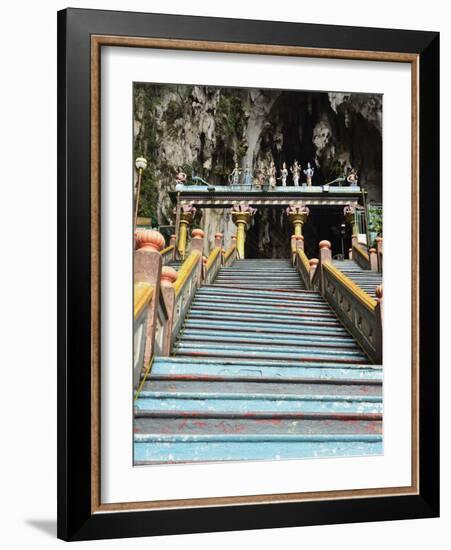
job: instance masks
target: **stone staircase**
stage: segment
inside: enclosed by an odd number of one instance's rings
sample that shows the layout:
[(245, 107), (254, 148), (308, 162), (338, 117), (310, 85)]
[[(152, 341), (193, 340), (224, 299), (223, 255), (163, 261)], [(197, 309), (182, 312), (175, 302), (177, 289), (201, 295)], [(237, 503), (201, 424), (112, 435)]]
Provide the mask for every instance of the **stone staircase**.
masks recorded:
[(377, 272), (375, 271), (365, 270), (352, 260), (334, 260), (333, 264), (349, 278), (355, 282), (359, 287), (372, 297), (376, 298), (376, 288), (382, 284), (382, 273)]
[(173, 348), (173, 357), (155, 357), (151, 372), (135, 402), (135, 464), (202, 461), (258, 460), (382, 454), (382, 368), (372, 365), (343, 327), (319, 293), (305, 290), (295, 269), (285, 260), (242, 260), (220, 269), (214, 283), (199, 288)]

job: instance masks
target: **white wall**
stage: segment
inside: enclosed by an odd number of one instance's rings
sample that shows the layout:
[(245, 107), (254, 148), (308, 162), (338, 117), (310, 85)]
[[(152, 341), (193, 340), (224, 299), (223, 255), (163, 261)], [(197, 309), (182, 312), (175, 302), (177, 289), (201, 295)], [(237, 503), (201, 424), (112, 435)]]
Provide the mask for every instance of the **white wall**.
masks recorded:
[[(61, 1), (32, 2), (26, 1), (2, 5), (0, 112), (0, 219), (2, 240), (0, 281), (1, 341), (0, 347), (1, 463), (0, 473), (1, 541), (4, 548), (51, 548), (61, 543), (55, 539), (56, 497), (56, 107), (56, 11), (67, 6)], [(382, 0), (373, 3), (356, 0), (326, 0), (300, 3), (289, 0), (262, 3), (231, 0), (227, 2), (172, 0), (148, 2), (111, 0), (94, 2), (71, 0), (70, 6), (232, 17), (300, 21), (304, 22), (434, 30), (442, 32), (442, 98), (449, 98), (442, 105), (442, 163), (447, 162), (451, 148), (449, 127), (450, 111), (451, 22), (443, 0), (401, 2)], [(266, 548), (299, 546), (378, 549), (400, 545), (414, 550), (433, 545), (439, 549), (445, 546), (438, 541), (450, 536), (451, 505), (450, 500), (450, 434), (451, 400), (444, 390), (450, 387), (450, 355), (448, 350), (443, 358), (442, 389), (442, 519), (371, 524), (332, 526), (157, 538), (152, 541), (153, 548), (220, 548), (255, 546)], [(443, 206), (451, 204), (447, 169), (443, 171), (442, 201), (443, 219), (450, 216)], [(150, 540), (138, 540), (97, 542), (114, 547), (144, 547)], [(442, 289), (442, 304), (449, 305), (450, 289)], [(442, 328), (443, 339), (450, 329), (449, 316)], [(449, 235), (449, 224), (442, 223), (442, 235)], [(443, 273), (451, 267), (445, 259)]]

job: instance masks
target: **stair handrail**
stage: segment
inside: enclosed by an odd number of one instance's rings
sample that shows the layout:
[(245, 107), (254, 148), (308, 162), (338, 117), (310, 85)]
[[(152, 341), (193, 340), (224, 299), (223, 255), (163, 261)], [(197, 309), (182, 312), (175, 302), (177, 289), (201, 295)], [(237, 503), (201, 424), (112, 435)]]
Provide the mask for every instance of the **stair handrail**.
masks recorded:
[(146, 329), (149, 309), (149, 305), (154, 294), (155, 288), (151, 284), (143, 282), (138, 282), (134, 284), (134, 338), (133, 361), (133, 384), (135, 388), (138, 386), (141, 376), (146, 340)]
[(321, 240), (320, 245), (319, 273), (320, 291), (322, 295), (331, 306), (347, 329), (351, 333), (368, 356), (375, 363), (382, 363), (382, 285), (376, 289), (377, 298), (375, 300), (335, 266), (331, 262), (330, 242)]
[(208, 257), (205, 265), (204, 284), (211, 284), (214, 280), (218, 272), (221, 267), (222, 261), (222, 256), (221, 254), (222, 250), (222, 246), (215, 246)]
[(201, 281), (202, 263), (202, 254), (200, 250), (192, 250), (180, 268), (177, 279), (174, 284), (175, 295), (174, 314), (172, 328), (173, 339), (178, 334), (186, 314), (189, 308), (195, 292)]
[(237, 256), (237, 251), (236, 238), (232, 237), (232, 243), (230, 247), (225, 251), (223, 261), (223, 265), (226, 266), (231, 265), (235, 260)]
[(352, 258), (362, 269), (369, 270), (371, 269), (369, 254), (364, 250), (358, 242), (353, 242), (352, 247)]

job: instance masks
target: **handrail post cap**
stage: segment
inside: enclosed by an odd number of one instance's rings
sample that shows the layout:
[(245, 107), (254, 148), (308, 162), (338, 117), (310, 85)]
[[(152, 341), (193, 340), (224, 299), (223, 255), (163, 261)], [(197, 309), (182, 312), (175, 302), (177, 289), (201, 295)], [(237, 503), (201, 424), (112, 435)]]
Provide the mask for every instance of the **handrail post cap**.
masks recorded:
[(331, 244), (330, 241), (326, 240), (322, 240), (321, 242), (320, 240), (319, 247), (321, 249), (329, 249), (331, 248)]
[(309, 265), (312, 267), (316, 267), (318, 265), (319, 261), (317, 258), (311, 258), (309, 261)]
[(160, 278), (162, 286), (172, 286), (173, 284), (177, 279), (178, 275), (177, 271), (173, 268), (169, 266), (163, 266), (161, 270), (161, 274)]
[(164, 238), (162, 234), (155, 230), (144, 229), (142, 230), (136, 230), (135, 235), (136, 246), (138, 250), (151, 250), (158, 251), (162, 250), (165, 244)]
[(192, 232), (192, 238), (196, 238), (200, 239), (204, 238), (204, 231), (200, 229), (194, 229)]

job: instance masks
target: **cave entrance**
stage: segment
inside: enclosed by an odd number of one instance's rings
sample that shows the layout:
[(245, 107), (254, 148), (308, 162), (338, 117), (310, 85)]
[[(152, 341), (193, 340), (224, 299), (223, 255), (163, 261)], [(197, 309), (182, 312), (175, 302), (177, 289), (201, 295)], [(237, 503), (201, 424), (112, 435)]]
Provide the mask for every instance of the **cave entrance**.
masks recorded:
[(350, 226), (344, 224), (343, 211), (343, 207), (322, 205), (320, 206), (310, 206), (310, 213), (306, 222), (303, 228), (304, 242), (304, 246), (305, 252), (308, 258), (318, 257), (319, 242), (323, 240), (331, 241), (333, 258), (342, 255), (347, 256), (347, 252), (351, 246), (352, 239)]
[[(259, 207), (246, 234), (246, 242), (245, 257), (251, 259), (289, 259), (291, 247), (290, 238), (294, 230), (289, 222), (285, 213), (286, 207), (278, 206), (270, 206), (268, 207)], [(320, 205), (322, 206), (309, 206), (310, 212), (303, 229), (305, 252), (308, 258), (317, 258), (320, 240), (330, 240), (332, 247), (332, 253), (334, 257), (342, 255), (346, 256), (351, 244), (351, 230), (348, 224), (344, 225), (343, 206)]]
[(253, 218), (251, 225), (247, 231), (246, 240), (245, 257), (251, 259), (290, 259), (290, 238), (292, 231), (285, 212), (285, 208), (281, 206), (270, 206), (268, 207), (259, 207)]

